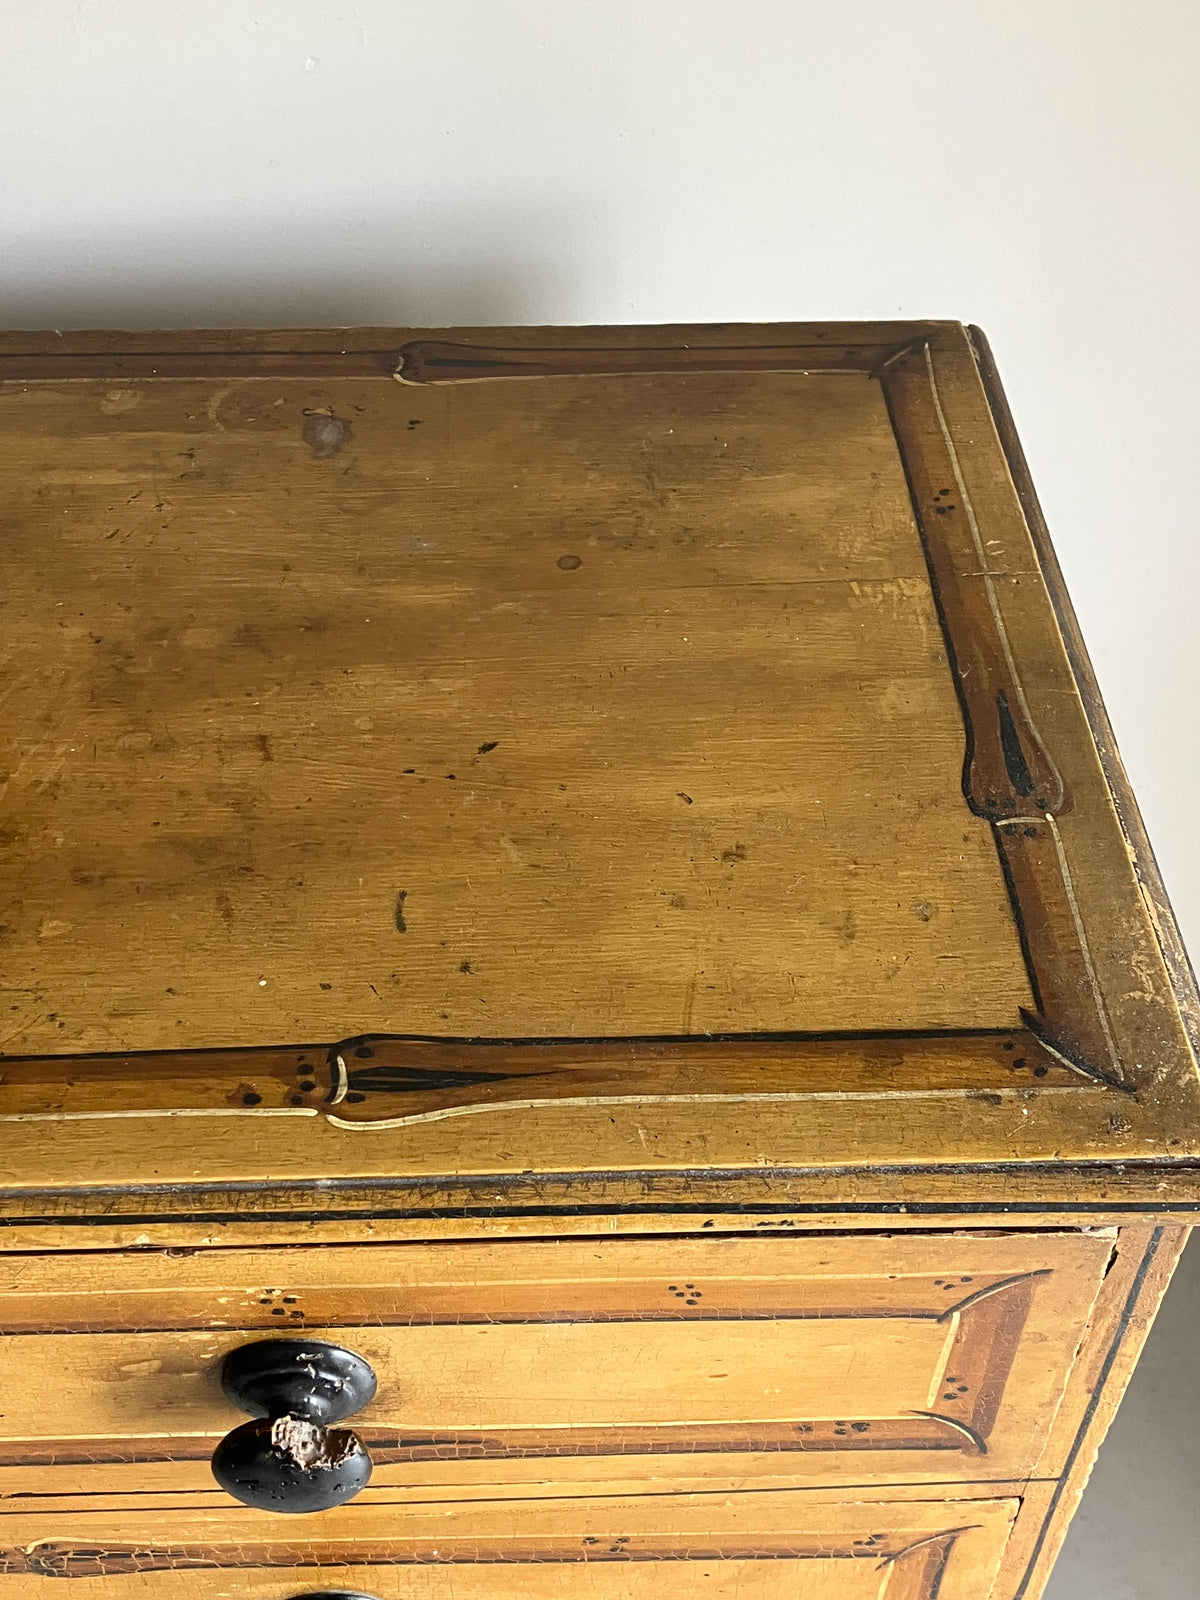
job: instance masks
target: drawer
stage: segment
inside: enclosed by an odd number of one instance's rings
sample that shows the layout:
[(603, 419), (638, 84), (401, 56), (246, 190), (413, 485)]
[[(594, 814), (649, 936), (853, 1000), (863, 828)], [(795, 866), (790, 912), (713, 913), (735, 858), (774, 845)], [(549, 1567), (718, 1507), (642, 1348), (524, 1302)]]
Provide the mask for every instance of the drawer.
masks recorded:
[(986, 1600), (1018, 1505), (1016, 1500), (890, 1501), (866, 1497), (847, 1504), (819, 1492), (543, 1500), (476, 1506), (436, 1503), (413, 1507), (370, 1490), (357, 1504), (306, 1521), (234, 1508), (215, 1510), (58, 1511), (0, 1517), (0, 1597), (21, 1600), (61, 1594), (57, 1579), (72, 1578), (71, 1600), (284, 1600), (342, 1587), (384, 1600), (559, 1600), (659, 1600), (670, 1583), (713, 1600), (880, 1600)]
[(0, 1428), (0, 1462), (36, 1492), (212, 1490), (208, 1459), (219, 1438), (246, 1419), (221, 1394), (218, 1371), (227, 1352), (263, 1336), (302, 1334), (349, 1346), (377, 1371), (378, 1397), (351, 1421), (375, 1461), (374, 1485), (523, 1484), (553, 1460), (582, 1480), (684, 1477), (763, 1468), (805, 1478), (900, 1482), (1022, 1477), (1036, 1465), (1114, 1242), (1094, 1233), (834, 1237), (672, 1238), (95, 1254), (5, 1259), (0, 1360), (10, 1380)]

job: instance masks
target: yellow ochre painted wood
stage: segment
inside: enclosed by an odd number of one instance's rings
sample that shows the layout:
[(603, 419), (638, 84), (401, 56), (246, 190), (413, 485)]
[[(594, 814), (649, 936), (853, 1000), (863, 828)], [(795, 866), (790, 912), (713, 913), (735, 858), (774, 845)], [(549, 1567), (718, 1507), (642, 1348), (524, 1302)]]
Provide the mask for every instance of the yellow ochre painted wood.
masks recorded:
[[(16, 669), (7, 706), (10, 856), (5, 965), (23, 1009), (5, 1024), (9, 1054), (258, 1045), (375, 1031), (508, 1036), (1007, 1026), (1032, 1003), (988, 826), (961, 806), (962, 728), (917, 531), (880, 386), (863, 375), (721, 374), (612, 378), (594, 389), (569, 378), (405, 392), (380, 380), (99, 383), (17, 384), (0, 393), (0, 424), (11, 450), (4, 625)], [(322, 409), (345, 421), (346, 443), (327, 456), (305, 441)]]
[[(634, 1600), (670, 1581), (766, 1600), (1035, 1600), (1200, 1199), (1196, 991), (1115, 749), (985, 341), (955, 323), (0, 335), (4, 585), (0, 589), (0, 1412), (0, 1597), (54, 1594), (283, 1600), (335, 1584), (379, 1596), (548, 1599), (569, 1582), (597, 1600)], [(381, 1391), (355, 1422), (376, 1466), (360, 1501), (314, 1519), (249, 1513), (215, 1487), (206, 1458), (239, 1416), (218, 1389), (221, 1356), (249, 1340), (289, 1334), (335, 1339), (370, 1356)]]
[(864, 1496), (841, 1504), (813, 1495), (778, 1494), (546, 1501), (472, 1509), (469, 1525), (458, 1506), (355, 1505), (322, 1515), (317, 1525), (245, 1510), (156, 1511), (0, 1517), (9, 1573), (0, 1568), (0, 1594), (40, 1594), (60, 1577), (72, 1578), (73, 1594), (142, 1595), (199, 1600), (236, 1581), (234, 1593), (275, 1598), (315, 1581), (350, 1583), (382, 1596), (506, 1593), (540, 1600), (579, 1583), (599, 1600), (646, 1595), (665, 1584), (715, 1583), (722, 1591), (740, 1576), (743, 1587), (766, 1600), (785, 1595), (856, 1600), (901, 1596), (906, 1600), (979, 1600), (991, 1583), (1018, 1501), (892, 1502)]
[(166, 1254), (9, 1259), (0, 1296), (0, 1363), (23, 1376), (0, 1422), (0, 1462), (62, 1467), (61, 1492), (73, 1492), (72, 1466), (96, 1460), (195, 1461), (189, 1487), (208, 1485), (207, 1460), (218, 1438), (240, 1421), (215, 1384), (223, 1356), (253, 1338), (297, 1334), (345, 1343), (369, 1360), (379, 1375), (379, 1394), (357, 1419), (378, 1463), (487, 1459), (502, 1483), (514, 1458), (776, 1452), (793, 1458), (778, 1470), (803, 1472), (814, 1458), (833, 1454), (850, 1476), (1013, 1477), (1036, 1462), (1114, 1247), (1109, 1234), (1015, 1234), (993, 1237), (785, 1238), (473, 1244), (400, 1248), (201, 1252), (183, 1260)]
[[(811, 328), (318, 334), (50, 341), (14, 336), (0, 355), (0, 417), (14, 442), (10, 735), (5, 1049), (15, 1062), (5, 1177), (14, 1185), (137, 1183), (149, 1141), (159, 1181), (570, 1169), (802, 1167), (1178, 1159), (1200, 1143), (1198, 1075), (1180, 1012), (1184, 979), (1144, 852), (1135, 859), (1088, 722), (1090, 687), (1058, 624), (1065, 603), (1046, 571), (974, 345), (951, 324)], [(553, 1043), (374, 1044), (367, 1069), (353, 1040), (366, 1029)], [(752, 1047), (709, 1034), (796, 1034)]]

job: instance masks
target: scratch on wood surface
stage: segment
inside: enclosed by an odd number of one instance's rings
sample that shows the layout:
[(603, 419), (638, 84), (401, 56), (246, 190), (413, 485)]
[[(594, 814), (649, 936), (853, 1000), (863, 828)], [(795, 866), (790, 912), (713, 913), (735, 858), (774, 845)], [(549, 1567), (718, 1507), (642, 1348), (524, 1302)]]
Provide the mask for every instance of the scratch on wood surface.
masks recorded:
[(682, 1030), (685, 1034), (690, 1032), (697, 984), (698, 974), (693, 971), (686, 986), (683, 1010)]

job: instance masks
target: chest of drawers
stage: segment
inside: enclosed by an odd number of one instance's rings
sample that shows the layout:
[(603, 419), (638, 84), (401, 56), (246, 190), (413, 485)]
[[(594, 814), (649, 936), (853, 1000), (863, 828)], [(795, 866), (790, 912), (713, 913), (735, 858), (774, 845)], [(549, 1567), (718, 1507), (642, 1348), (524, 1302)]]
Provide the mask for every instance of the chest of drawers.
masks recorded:
[(710, 327), (26, 336), (0, 338), (5, 527), (0, 1123), (0, 1595), (259, 1600), (325, 1595), (634, 1599), (675, 1586), (794, 1600), (1036, 1600), (1198, 1203), (1195, 995), (981, 335), (952, 323)]

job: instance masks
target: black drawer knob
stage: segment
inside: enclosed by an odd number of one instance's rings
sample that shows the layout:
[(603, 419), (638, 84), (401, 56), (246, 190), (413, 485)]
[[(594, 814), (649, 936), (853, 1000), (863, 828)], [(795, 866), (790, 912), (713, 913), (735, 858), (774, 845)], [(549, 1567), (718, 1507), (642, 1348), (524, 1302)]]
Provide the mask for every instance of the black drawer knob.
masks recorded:
[(344, 1503), (365, 1488), (371, 1473), (371, 1459), (353, 1431), (331, 1427), (368, 1404), (377, 1392), (375, 1374), (365, 1359), (341, 1347), (316, 1341), (268, 1340), (248, 1344), (228, 1354), (220, 1375), (225, 1396), (256, 1419), (233, 1430), (220, 1442), (211, 1460), (216, 1482), (236, 1499), (255, 1508), (284, 1513), (316, 1512)]
[(338, 1591), (322, 1591), (294, 1597), (294, 1600), (376, 1600), (376, 1597), (370, 1596), (358, 1591), (336, 1590)]

